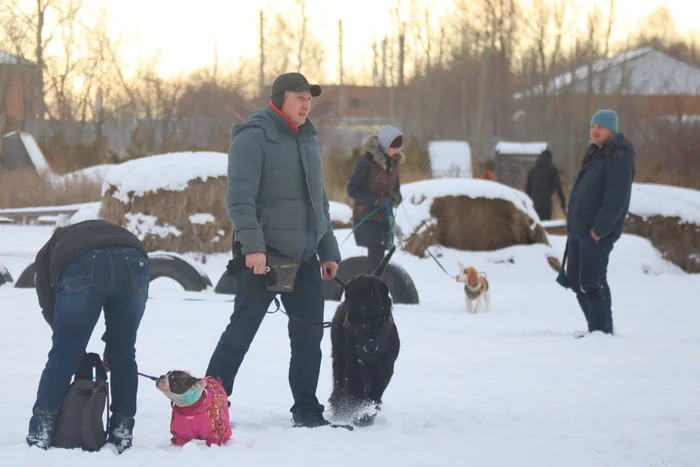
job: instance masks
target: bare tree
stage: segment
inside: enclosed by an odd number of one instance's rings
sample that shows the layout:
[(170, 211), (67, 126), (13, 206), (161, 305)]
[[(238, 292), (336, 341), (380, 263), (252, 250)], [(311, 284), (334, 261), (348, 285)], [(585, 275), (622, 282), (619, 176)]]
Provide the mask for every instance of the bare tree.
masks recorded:
[[(38, 114), (40, 118), (44, 117), (46, 109), (46, 97), (45, 74), (47, 70), (47, 51), (55, 40), (61, 27), (75, 21), (83, 6), (82, 0), (36, 0), (32, 2), (25, 0), (6, 0), (0, 10), (3, 18), (3, 30), (10, 31), (8, 35), (18, 41), (15, 48), (22, 58), (31, 58), (37, 63), (36, 83)], [(30, 45), (33, 51), (29, 51)]]
[(323, 68), (326, 58), (324, 44), (313, 31), (309, 15), (307, 0), (292, 0), (292, 7), (283, 13), (270, 11), (265, 17), (273, 19), (267, 22), (264, 34), (265, 42), (265, 62), (266, 68), (265, 75), (269, 78), (284, 72), (293, 71), (303, 72), (309, 80), (321, 81), (326, 77)]

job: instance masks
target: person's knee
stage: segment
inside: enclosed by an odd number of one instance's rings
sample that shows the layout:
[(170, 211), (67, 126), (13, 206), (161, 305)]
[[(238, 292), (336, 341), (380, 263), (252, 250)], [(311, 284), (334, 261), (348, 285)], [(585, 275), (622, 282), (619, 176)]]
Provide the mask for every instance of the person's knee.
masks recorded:
[(118, 340), (114, 342), (110, 341), (107, 345), (108, 353), (110, 362), (126, 362), (135, 361), (135, 348), (134, 344)]
[(290, 337), (292, 348), (310, 348), (312, 349), (319, 348), (323, 338), (323, 333), (324, 331), (322, 326), (315, 324), (299, 323), (290, 324)]
[(605, 298), (605, 293), (608, 285), (603, 282), (596, 282), (583, 284), (580, 287), (583, 294), (590, 300), (597, 300)]

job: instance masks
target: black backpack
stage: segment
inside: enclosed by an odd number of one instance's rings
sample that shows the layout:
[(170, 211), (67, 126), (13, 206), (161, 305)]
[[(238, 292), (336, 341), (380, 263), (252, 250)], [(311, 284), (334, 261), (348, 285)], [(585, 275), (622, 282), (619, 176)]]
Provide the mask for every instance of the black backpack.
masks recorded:
[[(88, 451), (97, 451), (107, 443), (107, 426), (109, 418), (109, 390), (106, 372), (100, 357), (94, 353), (86, 353), (64, 398), (58, 416), (52, 442), (53, 447), (72, 449), (79, 448)], [(107, 406), (107, 415), (104, 424), (102, 416)]]

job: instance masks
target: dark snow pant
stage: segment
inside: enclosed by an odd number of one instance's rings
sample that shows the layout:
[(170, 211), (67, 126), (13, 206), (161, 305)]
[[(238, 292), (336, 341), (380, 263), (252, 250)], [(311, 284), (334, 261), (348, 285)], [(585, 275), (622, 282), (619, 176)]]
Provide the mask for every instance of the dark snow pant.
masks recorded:
[[(313, 411), (322, 413), (325, 407), (319, 403), (316, 394), (322, 357), (321, 344), (324, 330), (321, 326), (308, 324), (322, 322), (324, 315), (324, 305), (323, 286), (318, 258), (314, 258), (301, 264), (296, 276), (293, 292), (279, 294), (285, 310), (288, 314), (306, 322), (302, 323), (289, 318), (288, 329), (291, 346), (291, 357), (289, 369), (289, 383), (294, 401), (290, 411), (294, 413), (309, 412)], [(252, 273), (247, 270), (235, 276), (235, 290), (234, 309), (228, 325), (219, 340), (208, 365), (206, 376), (220, 377), (228, 396), (232, 394), (234, 379), (271, 303), (275, 297), (275, 293), (267, 291), (262, 283), (251, 278)]]
[(551, 220), (553, 207), (551, 201), (547, 202), (545, 201), (537, 200), (539, 201), (534, 203), (535, 210), (537, 213), (540, 220), (544, 221)]
[(52, 328), (52, 347), (48, 355), (48, 360), (41, 376), (34, 408), (50, 412), (58, 411), (72, 378), (82, 361), (95, 326), (104, 307), (106, 331), (106, 357), (111, 373), (111, 413), (128, 418), (133, 418), (136, 412), (138, 380), (135, 347), (137, 333), (147, 302), (150, 277), (148, 259), (139, 250), (123, 247), (108, 247), (88, 251), (77, 258), (66, 267), (56, 283), (55, 313)]
[(567, 275), (570, 288), (574, 291), (587, 322), (589, 332), (599, 331), (612, 334), (613, 330), (613, 321), (611, 307), (611, 292), (607, 280), (607, 269), (609, 257), (616, 239), (608, 237), (597, 242), (589, 235), (582, 236), (569, 236)]

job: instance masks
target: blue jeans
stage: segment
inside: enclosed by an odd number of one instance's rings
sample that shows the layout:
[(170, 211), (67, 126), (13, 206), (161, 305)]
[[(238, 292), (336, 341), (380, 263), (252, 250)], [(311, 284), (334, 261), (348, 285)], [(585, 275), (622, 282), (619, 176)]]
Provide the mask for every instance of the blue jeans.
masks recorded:
[[(211, 358), (206, 375), (221, 378), (227, 394), (231, 395), (235, 377), (276, 293), (268, 292), (262, 283), (252, 279), (250, 271), (246, 270), (235, 276), (235, 290), (234, 309), (228, 325), (222, 334)], [(322, 357), (321, 344), (323, 336), (323, 327), (288, 319), (288, 330), (291, 346), (291, 357), (289, 369), (289, 383), (294, 401), (291, 412), (317, 411), (322, 413), (325, 407), (319, 403), (316, 394)], [(322, 322), (324, 314), (324, 300), (319, 260), (315, 257), (301, 264), (295, 279), (293, 292), (280, 294), (285, 311), (289, 314), (307, 322)]]
[(43, 409), (53, 412), (58, 411), (73, 376), (81, 363), (95, 326), (104, 307), (106, 331), (106, 349), (111, 376), (111, 413), (124, 417), (134, 417), (136, 410), (136, 400), (138, 381), (135, 347), (137, 332), (146, 306), (150, 279), (148, 258), (136, 249), (123, 247), (107, 247), (88, 251), (77, 258), (66, 267), (57, 282), (52, 344), (46, 365), (41, 376), (34, 408)]
[(575, 292), (580, 306), (587, 322), (589, 332), (600, 331), (607, 333), (613, 333), (613, 322), (611, 306), (611, 293), (607, 278), (607, 271), (609, 256), (617, 239), (608, 237), (597, 242), (589, 235), (583, 236), (569, 236), (567, 275), (570, 288)]

